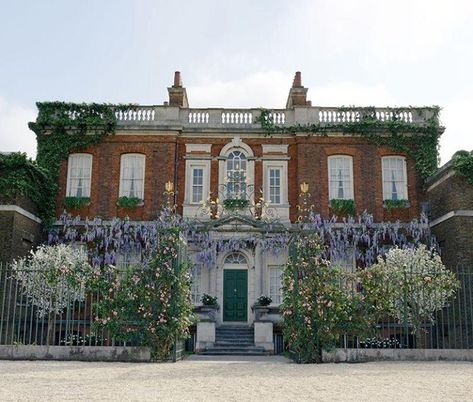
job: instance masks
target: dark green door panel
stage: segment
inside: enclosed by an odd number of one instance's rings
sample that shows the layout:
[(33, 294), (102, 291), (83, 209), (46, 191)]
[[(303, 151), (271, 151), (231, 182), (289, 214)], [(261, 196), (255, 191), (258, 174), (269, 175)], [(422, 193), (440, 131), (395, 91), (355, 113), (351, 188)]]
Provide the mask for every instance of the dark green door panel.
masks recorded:
[(223, 321), (247, 321), (247, 308), (248, 278), (248, 270), (238, 270), (226, 269), (224, 272), (224, 284), (223, 307)]

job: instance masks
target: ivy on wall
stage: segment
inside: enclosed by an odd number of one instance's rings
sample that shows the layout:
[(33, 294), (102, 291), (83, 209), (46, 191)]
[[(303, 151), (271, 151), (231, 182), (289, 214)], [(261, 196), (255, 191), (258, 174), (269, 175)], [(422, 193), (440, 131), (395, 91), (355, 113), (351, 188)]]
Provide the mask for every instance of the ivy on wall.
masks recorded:
[[(437, 171), (439, 160), (439, 139), (443, 129), (439, 124), (438, 116), (440, 111), (438, 106), (423, 108), (396, 108), (390, 109), (394, 116), (392, 120), (382, 121), (376, 118), (376, 107), (364, 107), (359, 121), (351, 121), (331, 123), (319, 123), (303, 125), (299, 124), (288, 126), (279, 126), (274, 124), (270, 110), (261, 109), (261, 115), (255, 120), (268, 135), (279, 133), (304, 133), (311, 135), (327, 136), (331, 132), (339, 132), (345, 135), (358, 135), (364, 137), (370, 142), (378, 146), (386, 146), (394, 151), (404, 153), (415, 160), (417, 170), (424, 180)], [(420, 115), (425, 111), (432, 112), (432, 117), (426, 118), (424, 124), (406, 122), (395, 117), (400, 113), (410, 111)], [(346, 112), (350, 111), (357, 112), (361, 108), (341, 107), (338, 112)]]
[(38, 206), (38, 214), (42, 219), (54, 213), (54, 204), (50, 203), (49, 194), (56, 189), (56, 184), (51, 178), (48, 170), (38, 164), (27, 157), (26, 153), (19, 153), (0, 154), (0, 194), (3, 202), (14, 203), (18, 196), (23, 196), (29, 199)]
[(38, 115), (36, 121), (29, 123), (29, 127), (37, 135), (37, 164), (48, 173), (51, 184), (43, 186), (44, 196), (49, 207), (48, 211), (43, 211), (40, 216), (47, 226), (54, 220), (54, 208), (58, 191), (58, 182), (61, 163), (66, 159), (71, 152), (83, 151), (92, 145), (100, 143), (105, 136), (114, 134), (117, 123), (115, 112), (120, 111), (134, 110), (135, 105), (116, 105), (92, 103), (38, 102)]
[(460, 150), (455, 153), (453, 157), (453, 167), (455, 171), (462, 176), (464, 176), (469, 184), (473, 185), (473, 153), (464, 150)]

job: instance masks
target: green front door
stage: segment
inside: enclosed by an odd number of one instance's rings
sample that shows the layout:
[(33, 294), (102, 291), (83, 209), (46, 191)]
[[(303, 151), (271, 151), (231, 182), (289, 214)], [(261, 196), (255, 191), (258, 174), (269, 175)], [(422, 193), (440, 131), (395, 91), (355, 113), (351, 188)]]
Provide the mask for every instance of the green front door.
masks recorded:
[(233, 269), (224, 269), (224, 284), (223, 307), (223, 321), (247, 321), (247, 288), (248, 272), (247, 270)]

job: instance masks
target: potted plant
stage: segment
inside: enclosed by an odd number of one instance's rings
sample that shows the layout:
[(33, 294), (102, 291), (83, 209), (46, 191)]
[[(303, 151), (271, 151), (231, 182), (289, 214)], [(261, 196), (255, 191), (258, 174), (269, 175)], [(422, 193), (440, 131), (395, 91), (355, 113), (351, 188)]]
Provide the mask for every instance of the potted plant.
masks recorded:
[(201, 298), (202, 306), (198, 307), (198, 312), (203, 314), (199, 315), (201, 319), (205, 320), (209, 320), (215, 321), (216, 317), (216, 313), (219, 309), (219, 305), (216, 297), (212, 296), (208, 294), (203, 294)]
[(272, 302), (272, 300), (270, 296), (265, 295), (261, 295), (261, 296), (257, 298), (253, 307), (253, 311), (255, 312), (255, 319), (259, 321), (262, 317), (262, 316), (268, 313), (270, 309), (269, 310), (269, 306)]

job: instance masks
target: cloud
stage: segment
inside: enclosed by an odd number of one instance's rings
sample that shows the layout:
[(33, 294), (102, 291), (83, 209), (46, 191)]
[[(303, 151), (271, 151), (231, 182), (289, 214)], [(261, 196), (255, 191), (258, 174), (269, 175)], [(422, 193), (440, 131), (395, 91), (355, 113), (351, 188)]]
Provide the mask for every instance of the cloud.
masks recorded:
[(0, 151), (5, 152), (13, 152), (17, 151), (26, 152), (30, 158), (36, 158), (36, 140), (35, 135), (28, 127), (28, 122), (33, 121), (36, 116), (36, 112), (32, 109), (16, 104), (10, 103), (4, 98), (0, 96)]
[(284, 108), (286, 102), (289, 89), (292, 84), (292, 74), (283, 73), (278, 71), (267, 71), (254, 73), (237, 80), (222, 81), (218, 80), (210, 82), (206, 82), (201, 85), (188, 87), (187, 90), (190, 106), (193, 107), (255, 108), (261, 107), (276, 108)]
[(442, 165), (450, 160), (453, 154), (460, 149), (473, 150), (473, 131), (470, 124), (471, 118), (471, 114), (473, 110), (473, 98), (465, 98), (448, 103), (441, 111), (441, 122), (446, 128), (445, 132), (442, 136), (440, 141), (441, 147), (440, 155)]
[[(431, 56), (452, 42), (462, 40), (458, 35), (459, 27), (470, 25), (473, 3), (469, 0), (457, 0), (451, 4), (441, 0), (398, 0), (394, 2), (385, 2), (377, 0), (362, 0), (354, 2), (353, 0), (321, 1), (306, 0), (304, 6), (288, 9), (287, 19), (292, 27), (297, 27), (298, 38), (305, 38), (293, 42), (300, 52), (312, 43), (317, 43), (318, 52), (312, 51), (312, 65), (322, 62), (320, 54), (345, 58), (348, 69), (353, 62), (361, 61), (369, 71), (374, 66), (396, 63), (415, 63)], [(283, 23), (279, 29), (282, 37), (286, 27)]]
[(388, 106), (392, 105), (396, 102), (384, 85), (379, 84), (371, 86), (352, 82), (339, 82), (316, 87), (309, 91), (309, 98), (314, 106), (346, 106), (350, 105), (363, 106)]
[[(191, 86), (187, 88), (190, 107), (220, 107), (229, 108), (233, 107), (246, 108), (258, 107), (277, 108), (284, 108), (290, 88), (292, 84), (293, 75), (277, 71), (259, 72), (245, 76), (241, 79), (235, 80), (208, 82), (198, 86)], [(394, 99), (388, 92), (385, 86), (380, 84), (369, 86), (353, 82), (337, 82), (308, 89), (308, 98), (314, 106), (336, 106), (349, 105), (370, 106), (374, 105), (383, 106), (394, 104)]]

